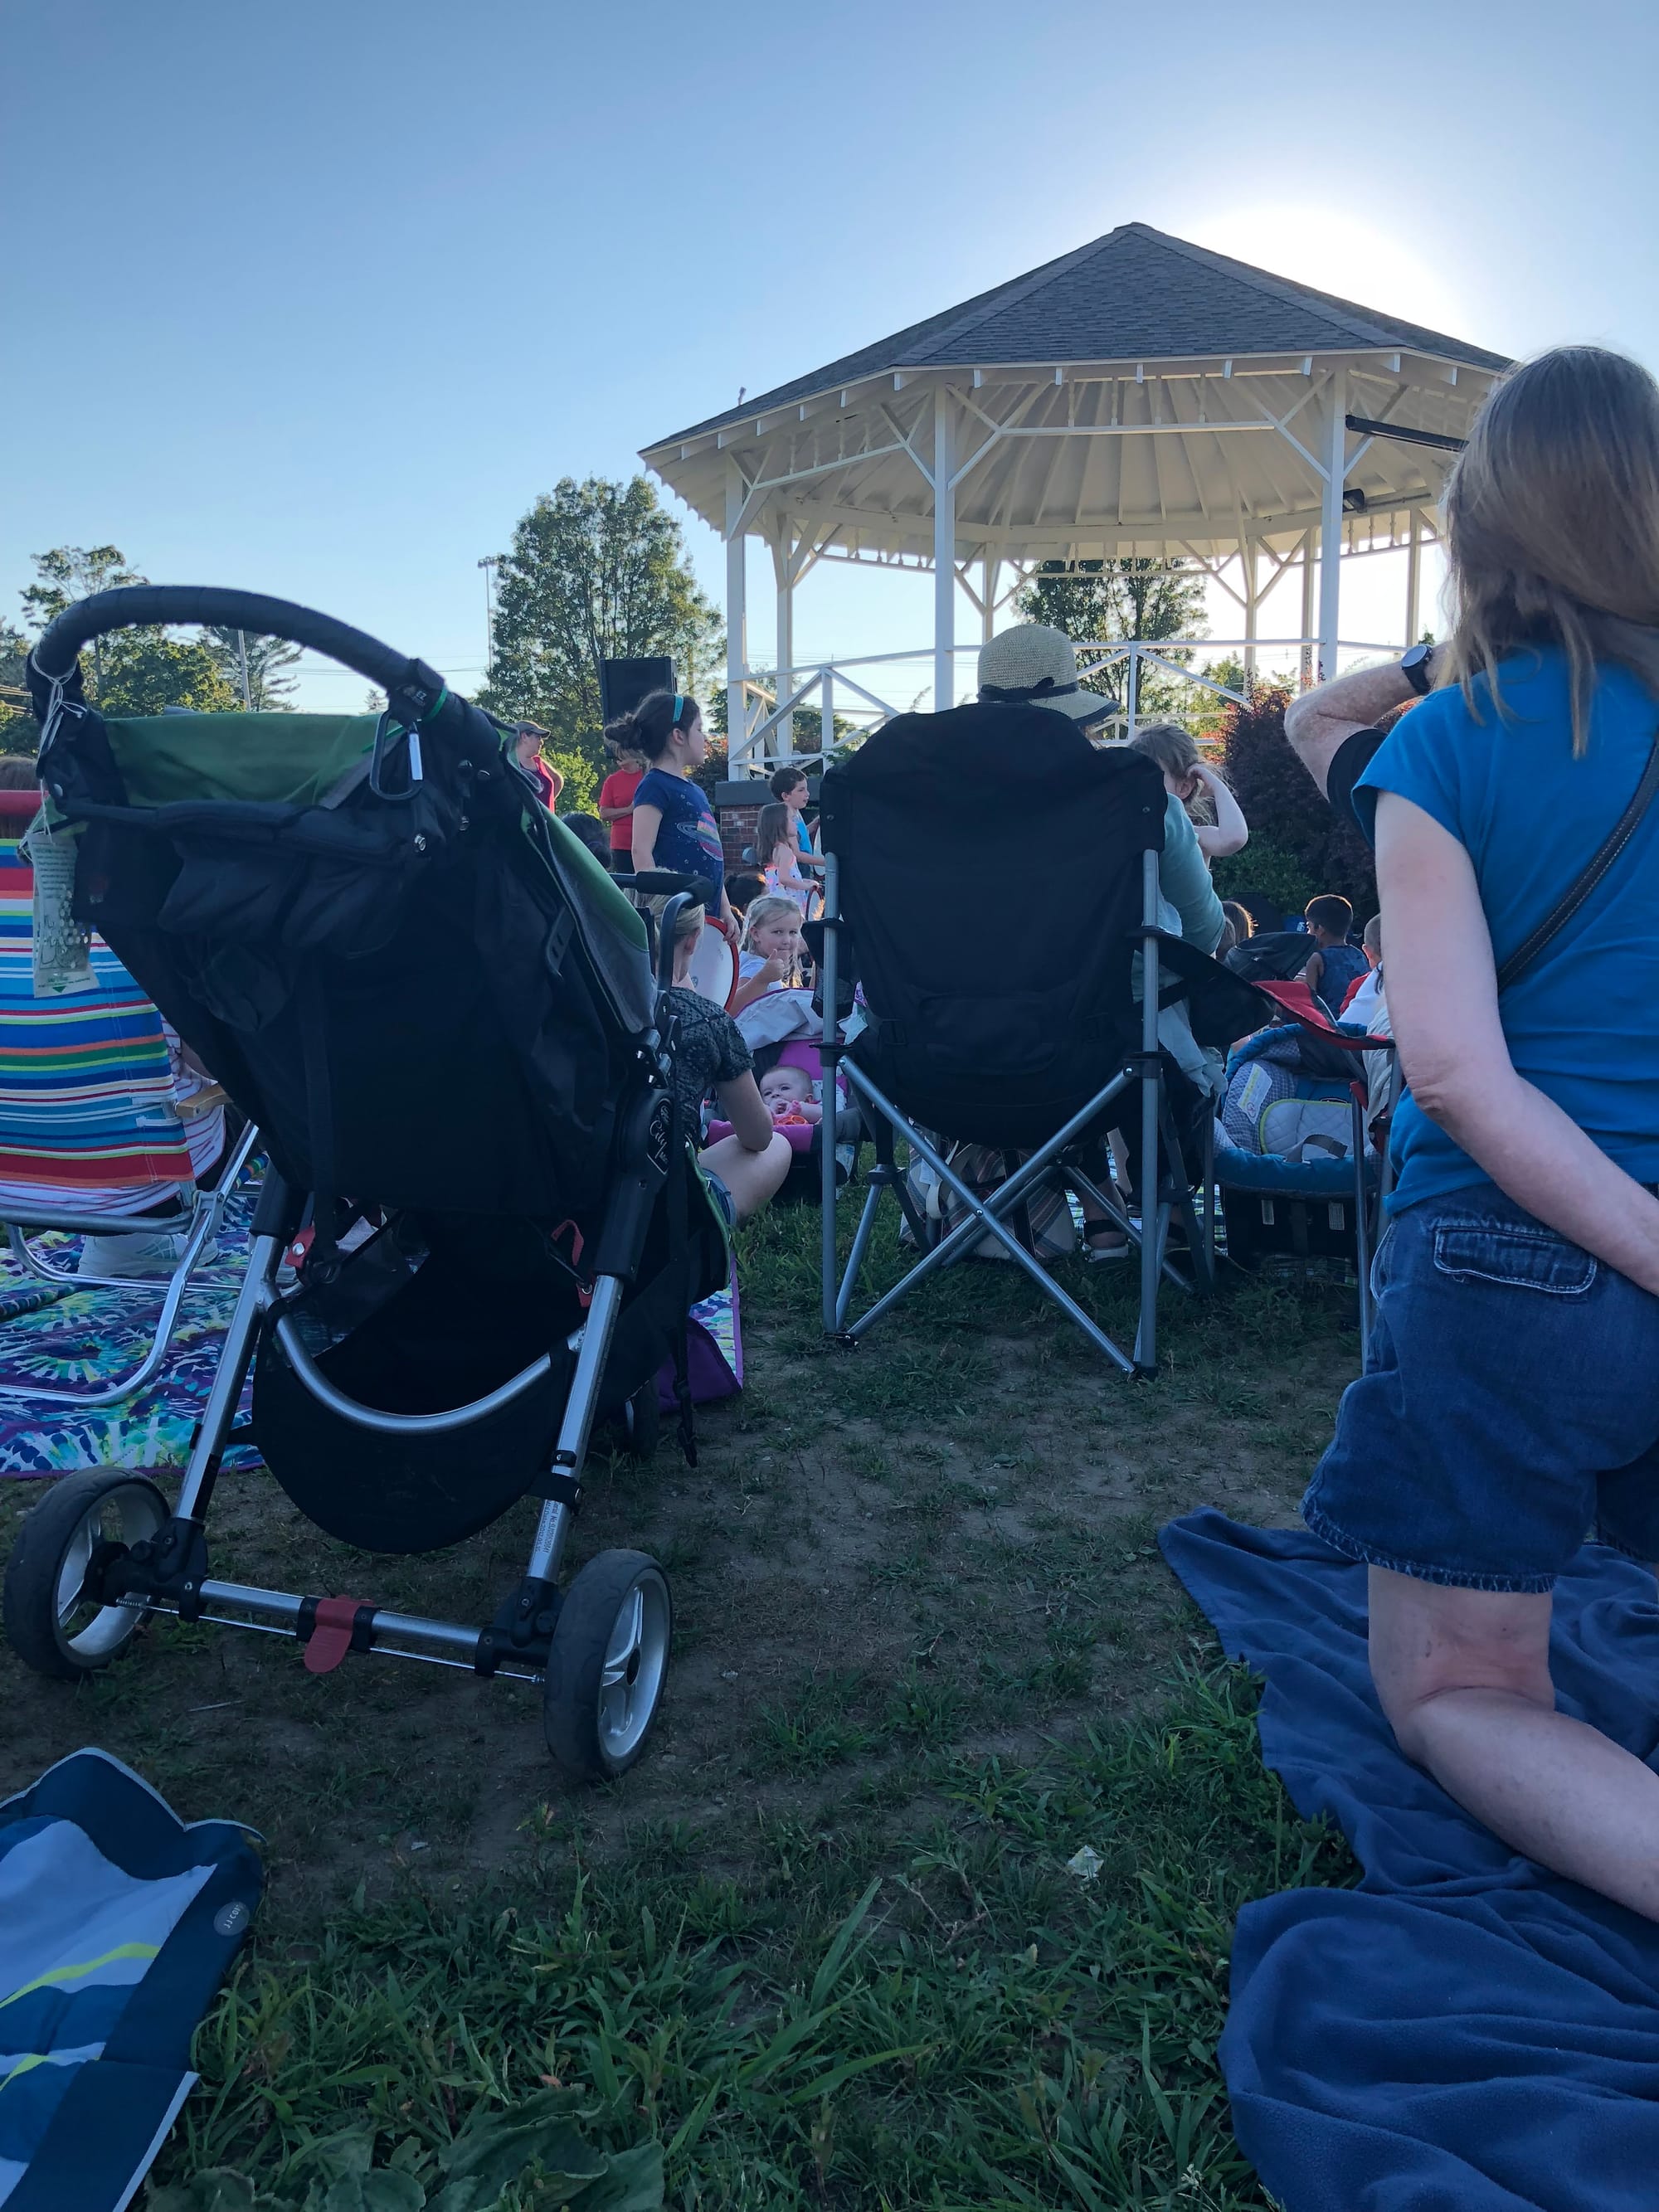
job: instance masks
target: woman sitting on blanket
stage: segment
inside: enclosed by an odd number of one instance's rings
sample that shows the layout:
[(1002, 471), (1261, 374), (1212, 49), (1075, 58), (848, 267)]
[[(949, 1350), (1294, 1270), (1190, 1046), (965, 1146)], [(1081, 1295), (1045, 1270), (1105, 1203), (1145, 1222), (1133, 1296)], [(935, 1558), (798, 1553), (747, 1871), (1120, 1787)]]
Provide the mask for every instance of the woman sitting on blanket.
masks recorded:
[(685, 986), (691, 957), (705, 921), (702, 907), (683, 908), (676, 932), (674, 986), (668, 994), (678, 1023), (674, 1085), (686, 1126), (701, 1133), (703, 1103), (712, 1091), (732, 1133), (700, 1151), (699, 1164), (731, 1225), (762, 1210), (784, 1182), (793, 1157), (788, 1140), (775, 1128), (773, 1109), (763, 1101), (754, 1076), (752, 1054), (729, 1015)]
[[(1351, 672), (1291, 702), (1286, 733), (1313, 774), (1374, 827), (1391, 1019), (1410, 1093), (1393, 1116), (1398, 1180), (1375, 1271), (1378, 1296), (1370, 1372), (1350, 1387), (1303, 1510), (1315, 1532), (1369, 1567), (1370, 1671), (1401, 1747), (1515, 1850), (1653, 1918), (1659, 1918), (1659, 1778), (1640, 1757), (1558, 1707), (1550, 1668), (1551, 1589), (1590, 1529), (1640, 1562), (1659, 1560), (1659, 805), (1645, 806), (1659, 755), (1659, 386), (1635, 362), (1590, 348), (1547, 354), (1498, 383), (1452, 471), (1444, 507), (1455, 626), (1449, 642), (1387, 669)], [(1374, 725), (1417, 691), (1430, 694), (1377, 744)], [(1617, 828), (1629, 846), (1595, 875)]]

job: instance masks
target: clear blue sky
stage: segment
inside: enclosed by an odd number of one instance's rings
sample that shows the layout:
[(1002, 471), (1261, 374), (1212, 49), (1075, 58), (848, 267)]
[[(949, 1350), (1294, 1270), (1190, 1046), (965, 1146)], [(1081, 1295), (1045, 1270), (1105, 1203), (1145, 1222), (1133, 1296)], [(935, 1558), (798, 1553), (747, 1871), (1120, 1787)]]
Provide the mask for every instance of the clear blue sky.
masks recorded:
[[(483, 659), (482, 555), (504, 547), (518, 514), (562, 474), (629, 472), (639, 446), (1135, 218), (1512, 354), (1570, 339), (1611, 343), (1659, 365), (1659, 136), (1653, 121), (1659, 14), (1648, 0), (1468, 7), (1404, 0), (1365, 24), (1328, 2), (1147, 9), (1073, 0), (838, 0), (835, 7), (652, 0), (289, 0), (267, 9), (204, 0), (9, 0), (0, 187), (12, 280), (0, 336), (6, 462), (0, 474), (0, 608), (13, 615), (33, 550), (113, 539), (154, 580), (241, 583), (312, 601), (404, 645), (471, 684)], [(822, 571), (801, 593), (799, 654), (879, 649), (926, 636), (927, 584)], [(687, 535), (710, 593), (723, 581), (718, 545), (694, 522)], [(356, 704), (360, 684), (308, 676), (310, 702)], [(752, 649), (768, 648), (764, 595)]]

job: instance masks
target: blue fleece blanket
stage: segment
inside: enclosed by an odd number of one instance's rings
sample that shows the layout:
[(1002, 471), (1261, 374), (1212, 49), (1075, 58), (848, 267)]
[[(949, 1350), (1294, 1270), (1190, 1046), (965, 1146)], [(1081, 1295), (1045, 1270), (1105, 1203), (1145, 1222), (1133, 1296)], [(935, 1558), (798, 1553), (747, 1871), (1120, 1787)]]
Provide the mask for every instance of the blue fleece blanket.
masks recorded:
[(131, 2202), (196, 2077), (188, 2069), (192, 2033), (246, 1934), (262, 1889), (262, 1866), (245, 1830), (221, 1820), (185, 1826), (137, 1776), (104, 1753), (83, 1749), (58, 1762), (27, 1791), (0, 1805), (0, 2203), (6, 2212), (118, 2212)]
[[(1224, 1650), (1267, 1676), (1259, 1722), (1262, 1752), (1304, 1816), (1328, 1815), (1342, 1830), (1366, 1871), (1358, 1889), (1290, 1891), (1243, 1909), (1232, 1949), (1231, 2016), (1219, 2048), (1239, 2143), (1286, 2212), (1646, 2212), (1659, 2204), (1659, 1927), (1516, 1857), (1399, 1753), (1370, 1688), (1365, 1648), (1365, 1573), (1304, 1531), (1251, 1529), (1205, 1510), (1163, 1530), (1164, 1556), (1215, 1626)], [(1584, 1547), (1557, 1589), (1553, 1658), (1560, 1704), (1650, 1762), (1659, 1745), (1659, 1612), (1652, 1576), (1603, 1547)]]

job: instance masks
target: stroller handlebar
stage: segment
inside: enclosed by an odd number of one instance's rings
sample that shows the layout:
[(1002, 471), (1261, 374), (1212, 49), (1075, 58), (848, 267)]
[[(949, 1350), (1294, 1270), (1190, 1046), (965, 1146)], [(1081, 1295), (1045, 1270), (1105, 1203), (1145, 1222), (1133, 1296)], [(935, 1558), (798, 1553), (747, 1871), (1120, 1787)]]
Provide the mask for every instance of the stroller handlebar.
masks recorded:
[(73, 672), (81, 648), (94, 638), (121, 629), (166, 624), (194, 624), (234, 629), (279, 638), (316, 650), (386, 690), (413, 700), (426, 693), (429, 705), (444, 686), (436, 673), (363, 632), (314, 610), (270, 596), (219, 587), (143, 584), (110, 589), (73, 603), (51, 623), (30, 655), (31, 674), (49, 683), (64, 681)]

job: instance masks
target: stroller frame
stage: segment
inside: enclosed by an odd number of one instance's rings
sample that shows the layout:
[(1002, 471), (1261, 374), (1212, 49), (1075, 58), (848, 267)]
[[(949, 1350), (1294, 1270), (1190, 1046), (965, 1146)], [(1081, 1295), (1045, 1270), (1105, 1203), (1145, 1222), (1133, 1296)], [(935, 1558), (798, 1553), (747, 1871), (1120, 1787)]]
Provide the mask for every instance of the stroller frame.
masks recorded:
[[(878, 1152), (844, 1273), (838, 1271), (836, 1204), (836, 1085), (826, 1081), (823, 1097), (822, 1226), (823, 1325), (826, 1334), (854, 1345), (931, 1273), (960, 1257), (988, 1231), (1121, 1374), (1150, 1376), (1157, 1369), (1157, 1297), (1160, 1279), (1207, 1292), (1214, 1286), (1213, 1206), (1206, 1203), (1201, 1221), (1183, 1175), (1166, 1194), (1159, 1171), (1162, 1157), (1180, 1159), (1166, 1096), (1158, 1028), (1161, 994), (1155, 987), (1143, 990), (1140, 1044), (1120, 1072), (1023, 1162), (988, 1199), (981, 1200), (952, 1170), (930, 1139), (849, 1057), (838, 1017), (840, 907), (838, 859), (824, 855), (822, 1058), (827, 1070), (842, 1069), (853, 1100), (880, 1125)], [(1139, 1313), (1133, 1347), (1127, 1352), (1093, 1320), (1021, 1242), (1006, 1219), (1042, 1178), (1062, 1167), (1065, 1180), (1096, 1201), (1127, 1234), (1139, 1260)], [(855, 1320), (848, 1319), (884, 1188), (891, 1188), (920, 1244), (927, 1245), (927, 1225), (919, 1220), (890, 1151), (899, 1133), (961, 1200), (968, 1217), (924, 1250), (914, 1267)], [(1133, 1221), (1114, 1190), (1099, 1187), (1066, 1152), (1114, 1102), (1137, 1085), (1139, 1091), (1139, 1186), (1144, 1210), (1140, 1225)], [(1141, 856), (1143, 975), (1158, 975), (1159, 853), (1148, 849)], [(1166, 1249), (1171, 1218), (1178, 1212), (1186, 1229), (1194, 1273), (1190, 1282), (1172, 1266)], [(1209, 1121), (1206, 1115), (1205, 1181), (1209, 1185)]]
[(250, 1125), (225, 1159), (212, 1190), (194, 1189), (166, 1212), (137, 1217), (93, 1214), (64, 1208), (23, 1211), (13, 1206), (0, 1215), (12, 1254), (22, 1268), (38, 1279), (64, 1291), (106, 1288), (155, 1293), (162, 1279), (67, 1273), (31, 1249), (28, 1235), (42, 1231), (106, 1236), (131, 1232), (186, 1235), (185, 1248), (167, 1282), (150, 1347), (138, 1365), (117, 1381), (84, 1390), (0, 1383), (0, 1403), (54, 1405), (80, 1411), (94, 1411), (124, 1402), (145, 1389), (158, 1372), (169, 1350), (190, 1278), (220, 1228), (229, 1194), (246, 1168), (258, 1140), (258, 1131)]
[[(340, 1190), (312, 1121), (312, 1155), (268, 1168), (254, 1212), (248, 1265), (173, 1505), (148, 1472), (105, 1467), (61, 1477), (27, 1518), (5, 1575), (5, 1630), (18, 1656), (38, 1672), (71, 1681), (109, 1663), (149, 1613), (295, 1638), (313, 1674), (369, 1650), (542, 1685), (544, 1729), (556, 1761), (572, 1780), (611, 1779), (635, 1763), (657, 1715), (669, 1661), (673, 1610), (664, 1570), (644, 1552), (611, 1549), (589, 1560), (561, 1592), (559, 1573), (582, 1495), (581, 1474), (597, 1416), (621, 1419), (637, 1449), (655, 1437), (661, 1322), (647, 1308), (642, 1337), (626, 1336), (639, 1302), (692, 1279), (688, 1256), (701, 1243), (706, 1264), (713, 1224), (691, 1219), (697, 1184), (672, 1085), (675, 1018), (665, 995), (685, 877), (662, 877), (652, 886), (671, 894), (657, 971), (580, 907), (580, 872), (565, 883), (559, 954), (578, 933), (621, 1021), (634, 1073), (605, 1142), (605, 1181), (574, 1291), (519, 1371), (467, 1401), (398, 1412), (338, 1387), (325, 1350), (302, 1334), (312, 1294), (339, 1274)], [(477, 1427), (553, 1382), (561, 1400), (530, 1460), (476, 1528), (526, 1495), (542, 1500), (525, 1572), (489, 1621), (479, 1626), (414, 1615), (346, 1596), (319, 1596), (234, 1583), (212, 1574), (205, 1527), (228, 1448), (247, 1433), (235, 1421), (252, 1364), (274, 1357), (294, 1397), (367, 1438), (433, 1440)], [(82, 713), (74, 654), (94, 634), (143, 622), (218, 622), (312, 645), (386, 689), (406, 759), (408, 790), (382, 787), (390, 714), (382, 714), (367, 758), (367, 789), (381, 805), (406, 804), (422, 776), (421, 743), (479, 745), (479, 814), (526, 827), (553, 862), (547, 827), (508, 781), (498, 799), (494, 751), (504, 750), (502, 726), (448, 692), (433, 671), (313, 611), (247, 593), (137, 586), (77, 603), (44, 637), (29, 667), (48, 761), (61, 717)], [(317, 1232), (296, 1288), (278, 1279), (285, 1255), (309, 1218)], [(683, 1351), (675, 1364), (684, 1442), (692, 1447)], [(364, 1187), (350, 1210), (387, 1201)], [(421, 853), (427, 841), (398, 827), (394, 835)], [(626, 1372), (610, 1373), (626, 1340)]]
[(213, 1579), (207, 1572), (206, 1518), (228, 1444), (243, 1385), (263, 1332), (270, 1329), (303, 1386), (337, 1416), (365, 1429), (388, 1434), (459, 1431), (483, 1419), (543, 1380), (551, 1362), (544, 1353), (491, 1393), (466, 1405), (433, 1413), (401, 1416), (362, 1404), (330, 1383), (305, 1350), (275, 1279), (298, 1215), (295, 1194), (277, 1174), (269, 1171), (255, 1215), (248, 1267), (172, 1516), (158, 1536), (88, 1573), (88, 1595), (102, 1601), (222, 1626), (262, 1628), (310, 1644), (320, 1626), (346, 1633), (350, 1651), (371, 1650), (540, 1683), (557, 1607), (556, 1580), (581, 1497), (580, 1479), (600, 1384), (627, 1279), (621, 1273), (597, 1276), (586, 1324), (568, 1340), (577, 1359), (525, 1575), (502, 1619), (481, 1628), (401, 1613), (347, 1598), (324, 1599)]

